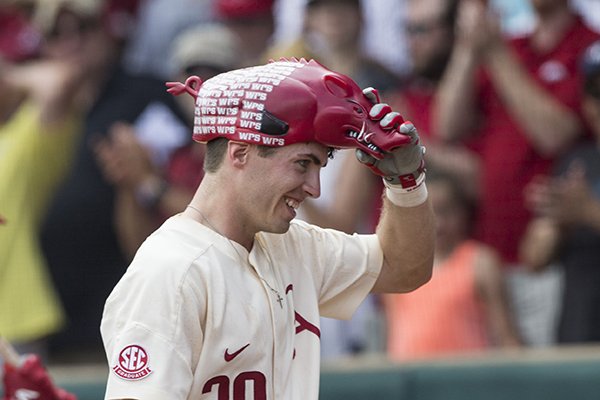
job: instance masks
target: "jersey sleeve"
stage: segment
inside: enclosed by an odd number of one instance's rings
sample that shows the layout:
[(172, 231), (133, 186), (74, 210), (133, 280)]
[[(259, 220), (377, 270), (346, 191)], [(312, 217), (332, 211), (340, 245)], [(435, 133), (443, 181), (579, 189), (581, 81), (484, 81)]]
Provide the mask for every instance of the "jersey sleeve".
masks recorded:
[(149, 400), (170, 399), (187, 399), (193, 383), (193, 378), (203, 341), (202, 317), (197, 310), (206, 310), (202, 284), (187, 278), (190, 263), (173, 248), (168, 253), (157, 240), (149, 246), (145, 243), (126, 273), (110, 295), (105, 306), (101, 327), (101, 331), (110, 368), (105, 399), (121, 399), (128, 398)]
[(331, 229), (323, 229), (297, 220), (296, 225), (300, 230), (302, 238), (295, 239), (302, 243), (304, 257), (308, 257), (307, 264), (312, 274), (319, 299), (319, 308), (322, 316), (340, 319), (349, 319), (371, 290), (380, 272), (383, 262), (383, 254), (377, 235), (364, 235), (358, 234), (350, 235)]

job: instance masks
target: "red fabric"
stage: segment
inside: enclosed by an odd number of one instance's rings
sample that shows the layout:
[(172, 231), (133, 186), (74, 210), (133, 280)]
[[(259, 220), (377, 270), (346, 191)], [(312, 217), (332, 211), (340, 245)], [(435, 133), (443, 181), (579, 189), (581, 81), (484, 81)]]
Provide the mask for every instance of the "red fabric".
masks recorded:
[[(432, 112), (437, 86), (430, 82), (421, 81), (417, 79), (412, 81), (408, 86), (401, 88), (398, 92), (389, 94), (389, 101), (393, 110), (400, 111), (405, 120), (411, 121), (418, 130), (421, 141), (426, 147), (439, 141), (439, 140), (432, 124)], [(473, 151), (478, 151), (479, 141), (478, 137), (470, 137), (461, 142), (464, 146)]]
[(218, 16), (225, 19), (240, 19), (251, 18), (272, 13), (274, 1), (272, 0), (215, 0), (215, 6)]
[(4, 395), (3, 400), (15, 400), (24, 398), (28, 398), (40, 400), (76, 400), (76, 396), (61, 389), (54, 386), (50, 377), (37, 355), (30, 355), (25, 360), (23, 364), (19, 367), (15, 367), (7, 363), (4, 364), (4, 374), (3, 378), (4, 390)]
[(135, 22), (140, 6), (140, 0), (106, 0), (104, 6), (102, 18), (103, 23), (106, 30), (113, 38), (123, 40), (127, 38), (131, 31), (131, 27)]
[(18, 10), (7, 8), (0, 11), (0, 57), (10, 61), (21, 61), (33, 57), (38, 53), (41, 42), (41, 35), (27, 20)]
[[(167, 167), (166, 176), (166, 180), (170, 186), (173, 186), (186, 191), (190, 194), (190, 198), (194, 194), (200, 183), (204, 175), (203, 163), (204, 163), (204, 144), (192, 143), (177, 150), (172, 156)], [(160, 212), (157, 217), (160, 222), (164, 222), (171, 216)]]
[(392, 109), (396, 111), (400, 110), (405, 120), (411, 121), (419, 131), (419, 135), (425, 144), (429, 143), (435, 139), (435, 135), (432, 131), (431, 120), (431, 109), (435, 92), (435, 85), (416, 82), (404, 88), (398, 93), (390, 95), (390, 102)]
[(203, 145), (194, 143), (177, 150), (173, 155), (169, 163), (167, 174), (167, 179), (170, 185), (176, 186), (187, 190), (193, 194), (198, 187), (204, 175), (203, 163), (204, 161), (204, 150), (200, 151), (194, 147)]
[[(491, 84), (483, 76), (480, 96), (478, 100), (481, 106), (482, 124), (480, 129), (481, 151), (483, 165), (482, 188), (482, 199), (476, 225), (476, 233), (478, 238), (497, 249), (507, 263), (516, 263), (519, 241), (531, 216), (524, 206), (523, 189), (535, 175), (548, 173), (554, 159), (544, 157), (535, 151), (521, 128), (508, 114)], [(579, 71), (579, 61), (585, 48), (600, 37), (590, 30), (578, 19), (561, 43), (552, 51), (545, 54), (538, 54), (532, 48), (528, 38), (513, 39), (510, 43), (512, 48), (527, 70), (540, 86), (550, 93), (558, 100), (580, 115), (580, 108), (582, 77)], [(549, 80), (542, 78), (560, 75), (564, 74), (563, 79)]]

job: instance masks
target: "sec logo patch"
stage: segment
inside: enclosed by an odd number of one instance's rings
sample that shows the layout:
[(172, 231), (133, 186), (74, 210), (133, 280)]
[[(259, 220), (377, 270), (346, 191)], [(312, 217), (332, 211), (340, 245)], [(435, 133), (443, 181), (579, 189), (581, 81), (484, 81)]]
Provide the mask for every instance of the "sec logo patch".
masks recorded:
[(120, 351), (117, 363), (112, 369), (119, 377), (128, 380), (137, 380), (145, 378), (152, 372), (149, 367), (149, 359), (148, 354), (141, 346), (135, 345), (128, 345)]

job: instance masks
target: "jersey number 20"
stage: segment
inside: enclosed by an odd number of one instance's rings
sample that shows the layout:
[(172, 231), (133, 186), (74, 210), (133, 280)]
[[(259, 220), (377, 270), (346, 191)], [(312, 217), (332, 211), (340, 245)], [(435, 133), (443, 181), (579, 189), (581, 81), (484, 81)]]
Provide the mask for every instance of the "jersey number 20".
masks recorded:
[[(246, 383), (252, 381), (254, 400), (266, 400), (266, 378), (260, 371), (248, 371), (238, 374), (233, 381), (233, 400), (246, 400)], [(203, 394), (211, 392), (215, 385), (218, 395), (218, 400), (230, 400), (230, 378), (224, 375), (219, 375), (208, 380), (205, 384), (202, 390)]]

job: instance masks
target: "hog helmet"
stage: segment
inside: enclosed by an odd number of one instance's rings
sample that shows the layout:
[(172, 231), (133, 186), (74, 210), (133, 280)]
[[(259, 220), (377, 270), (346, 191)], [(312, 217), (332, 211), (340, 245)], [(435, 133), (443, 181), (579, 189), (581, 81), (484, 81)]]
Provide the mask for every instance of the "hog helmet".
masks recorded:
[(408, 143), (411, 139), (395, 130), (383, 130), (377, 121), (369, 118), (369, 111), (373, 105), (354, 81), (345, 75), (330, 71), (314, 60), (281, 59), (264, 65), (239, 69), (220, 74), (202, 83), (199, 77), (191, 76), (185, 83), (167, 82), (168, 91), (175, 95), (187, 92), (196, 98), (193, 138), (196, 142), (206, 143), (216, 138), (223, 137), (237, 141), (274, 147), (306, 142), (317, 142), (325, 146), (335, 148), (358, 148), (379, 159), (387, 152)]

